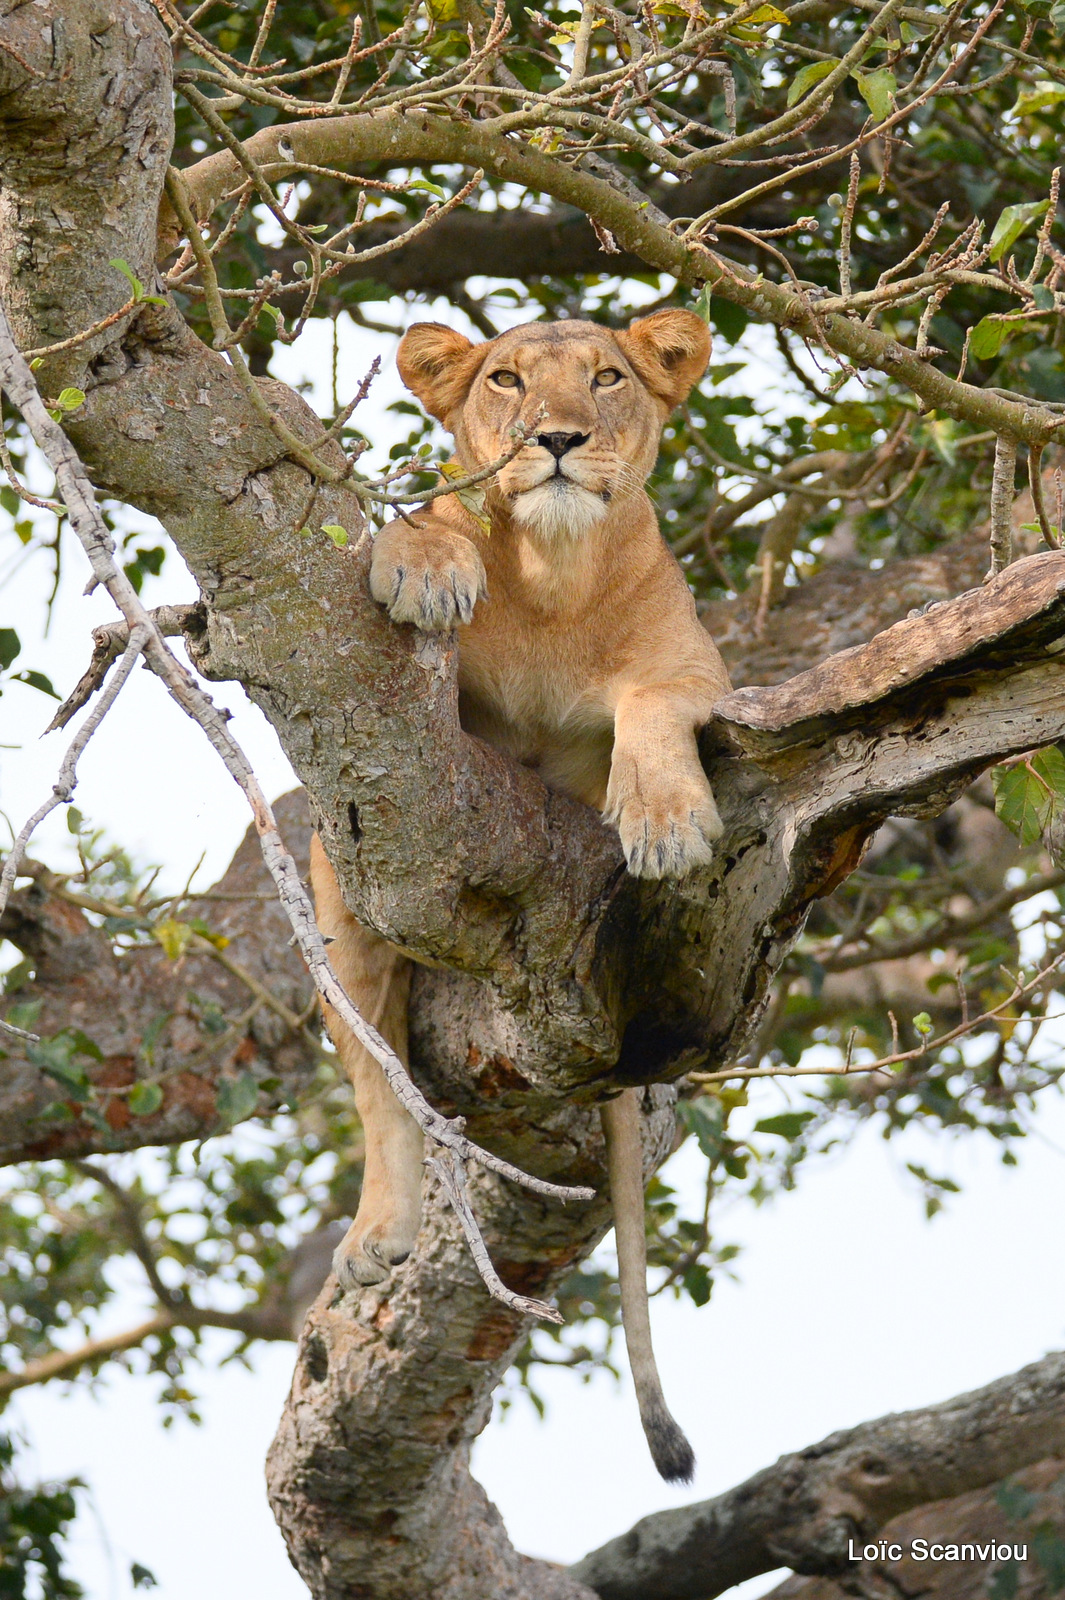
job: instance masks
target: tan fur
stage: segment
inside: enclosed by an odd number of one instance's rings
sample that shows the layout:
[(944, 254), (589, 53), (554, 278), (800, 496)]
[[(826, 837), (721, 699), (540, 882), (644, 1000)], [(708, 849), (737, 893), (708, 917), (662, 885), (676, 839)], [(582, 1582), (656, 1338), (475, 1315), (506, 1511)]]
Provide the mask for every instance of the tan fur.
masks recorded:
[[(654, 464), (663, 422), (705, 369), (711, 346), (706, 326), (689, 311), (662, 311), (617, 332), (580, 321), (528, 324), (478, 346), (438, 323), (412, 326), (399, 346), (399, 369), (410, 390), (453, 432), (461, 465), (473, 471), (507, 452), (518, 420), (531, 430), (529, 442), (499, 473), (487, 495), (490, 535), (453, 495), (439, 499), (409, 522), (397, 520), (377, 535), (371, 569), (370, 591), (396, 621), (434, 632), (460, 627), (460, 714), (464, 728), (537, 771), (547, 784), (596, 807), (617, 826), (630, 871), (643, 877), (678, 877), (709, 861), (722, 825), (697, 753), (696, 734), (730, 684), (717, 650), (700, 624), (684, 577), (661, 537), (644, 483)], [(345, 1284), (379, 1282), (412, 1248), (417, 1227), (421, 1148), (412, 1124), (387, 1090), (380, 1069), (331, 1016), (326, 1018), (354, 1087), (367, 1138), (366, 1178), (358, 1214), (335, 1259)], [(330, 958), (351, 997), (405, 1060), (408, 963), (350, 917), (320, 846), (311, 863), (322, 928), (334, 937)]]

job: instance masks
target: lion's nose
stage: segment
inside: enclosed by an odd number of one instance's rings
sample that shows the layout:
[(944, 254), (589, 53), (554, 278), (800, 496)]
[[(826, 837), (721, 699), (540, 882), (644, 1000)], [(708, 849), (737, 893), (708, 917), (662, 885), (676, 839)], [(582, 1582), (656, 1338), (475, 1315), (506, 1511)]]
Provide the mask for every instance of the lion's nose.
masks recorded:
[(536, 436), (536, 443), (549, 451), (558, 460), (570, 450), (586, 443), (590, 437), (588, 433), (570, 432), (543, 432)]

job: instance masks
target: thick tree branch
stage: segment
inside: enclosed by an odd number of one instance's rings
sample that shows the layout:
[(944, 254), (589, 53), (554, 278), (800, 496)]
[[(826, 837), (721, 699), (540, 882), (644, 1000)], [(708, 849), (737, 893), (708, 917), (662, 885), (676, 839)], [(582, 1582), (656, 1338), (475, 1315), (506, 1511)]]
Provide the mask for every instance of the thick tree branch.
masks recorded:
[[(886, 1547), (886, 1556), (854, 1563), (843, 1579), (792, 1576), (769, 1592), (764, 1600), (844, 1600), (844, 1595), (921, 1595), (923, 1600), (979, 1600), (996, 1581), (1008, 1584), (1015, 1573), (1021, 1590), (1030, 1600), (1049, 1600), (1058, 1591), (1054, 1563), (1065, 1529), (1060, 1489), (1065, 1461), (1052, 1457), (1012, 1476), (1004, 1500), (1011, 1510), (1008, 1516), (994, 1489), (977, 1490), (953, 1499), (934, 1502), (894, 1518), (879, 1531), (878, 1543)], [(1004, 1554), (1008, 1551), (1027, 1551), (1027, 1561)]]
[[(246, 1071), (267, 1085), (260, 1093), (259, 1114), (266, 1115), (303, 1097), (313, 1083), (320, 1054), (312, 1034), (291, 1029), (210, 953), (191, 948), (176, 962), (155, 942), (116, 954), (109, 933), (92, 923), (43, 870), (35, 868), (32, 884), (17, 891), (0, 921), (0, 933), (32, 960), (35, 974), (0, 1002), (5, 1015), (14, 1006), (36, 1006), (33, 1030), (45, 1038), (76, 1027), (98, 1046), (102, 1060), (84, 1059), (108, 1131), (107, 1135), (83, 1117), (84, 1105), (64, 1097), (62, 1089), (7, 1038), (0, 1082), (0, 1163), (95, 1153), (204, 1137), (225, 1127), (216, 1107), (221, 1082)], [(289, 943), (290, 929), (265, 872), (254, 833), (250, 829), (226, 873), (205, 897), (193, 896), (176, 914), (189, 922), (201, 919), (229, 944), (241, 967), (293, 1014), (305, 1011), (312, 990), (302, 959)], [(299, 792), (278, 801), (278, 815), (302, 871), (307, 872), (310, 829), (305, 796)], [(156, 1113), (138, 1117), (129, 1112), (128, 1089), (143, 1077), (159, 1082), (165, 1098)], [(57, 1101), (67, 1109), (62, 1121), (47, 1112)]]
[[(432, 1595), (435, 1600), (590, 1600), (590, 1592), (559, 1568), (529, 1560), (512, 1550), (498, 1514), (468, 1474), (469, 1449), (490, 1416), (491, 1393), (521, 1345), (530, 1320), (489, 1299), (467, 1249), (462, 1229), (434, 1177), (426, 1176), (426, 1216), (416, 1252), (386, 1285), (339, 1297), (330, 1278), (304, 1329), (291, 1395), (267, 1465), (270, 1499), (295, 1564), (317, 1600), (349, 1600), (357, 1594), (390, 1600)], [(510, 1286), (545, 1298), (599, 1239), (610, 1221), (605, 1200), (559, 1209), (482, 1172), (471, 1182), (471, 1198), (492, 1259)], [(558, 1106), (523, 1138), (538, 1145), (551, 1177), (604, 1189), (605, 1157), (597, 1112), (572, 1105)], [(649, 1175), (672, 1148), (675, 1127), (674, 1092), (660, 1087), (645, 1092), (645, 1169)]]
[(842, 1574), (848, 1570), (848, 1540), (871, 1539), (890, 1519), (911, 1508), (986, 1486), (1065, 1448), (1065, 1356), (1057, 1352), (983, 1388), (931, 1407), (862, 1424), (786, 1457), (715, 1500), (646, 1517), (628, 1533), (584, 1558), (571, 1571), (603, 1600), (710, 1600), (735, 1584), (782, 1565), (801, 1573)]

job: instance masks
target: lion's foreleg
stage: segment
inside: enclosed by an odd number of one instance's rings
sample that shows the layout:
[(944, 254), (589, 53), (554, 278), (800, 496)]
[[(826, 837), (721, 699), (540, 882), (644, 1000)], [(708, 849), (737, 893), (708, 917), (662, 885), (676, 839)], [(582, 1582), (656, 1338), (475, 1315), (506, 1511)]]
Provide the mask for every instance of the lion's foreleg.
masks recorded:
[[(334, 1255), (334, 1270), (344, 1288), (380, 1282), (411, 1253), (420, 1223), (423, 1134), (395, 1097), (379, 1065), (327, 1004), (323, 1004), (323, 1015), (342, 1064), (354, 1088), (356, 1104), (365, 1134), (365, 1167), (358, 1214)], [(335, 876), (316, 835), (312, 838), (311, 875), (320, 930), (330, 942), (329, 958), (338, 979), (362, 1016), (378, 1030), (406, 1065), (407, 1059), (407, 1019), (411, 963), (377, 934), (362, 926), (344, 905)]]
[(696, 740), (696, 727), (709, 719), (714, 695), (692, 691), (688, 686), (663, 684), (627, 688), (619, 695), (614, 712), (615, 732), (604, 817), (618, 828), (630, 872), (648, 878), (681, 877), (694, 868), (711, 860), (713, 845), (723, 831), (714, 798), (700, 762)]

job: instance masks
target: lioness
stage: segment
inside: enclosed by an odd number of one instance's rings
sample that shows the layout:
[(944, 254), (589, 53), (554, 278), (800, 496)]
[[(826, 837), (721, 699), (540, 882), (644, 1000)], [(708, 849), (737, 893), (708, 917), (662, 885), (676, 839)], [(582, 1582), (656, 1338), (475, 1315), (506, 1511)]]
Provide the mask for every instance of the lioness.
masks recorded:
[[(406, 386), (454, 435), (459, 463), (470, 472), (506, 454), (519, 420), (531, 428), (527, 443), (498, 473), (486, 496), (490, 535), (455, 496), (440, 497), (411, 519), (392, 522), (377, 536), (371, 565), (370, 590), (394, 620), (433, 633), (460, 628), (460, 714), (463, 727), (537, 771), (547, 784), (599, 809), (617, 827), (630, 872), (647, 878), (679, 877), (710, 859), (722, 825), (697, 752), (696, 733), (730, 685), (721, 657), (700, 622), (682, 572), (663, 541), (644, 483), (656, 460), (662, 425), (704, 371), (711, 351), (708, 329), (693, 312), (664, 309), (618, 332), (583, 321), (526, 324), (478, 346), (440, 323), (412, 325), (400, 344), (397, 364)], [(366, 1139), (365, 1178), (357, 1215), (333, 1261), (344, 1286), (379, 1282), (411, 1252), (419, 1225), (423, 1139), (391, 1092), (379, 1067), (327, 1007), (327, 1024), (353, 1085)], [(634, 1090), (603, 1108), (618, 1234), (623, 1314), (642, 1418), (658, 1468), (666, 1477), (690, 1477), (694, 1457), (663, 1401), (649, 1341), (639, 1124)], [(322, 932), (333, 939), (330, 958), (350, 997), (405, 1061), (410, 962), (349, 914), (318, 840), (314, 840), (312, 874)]]

